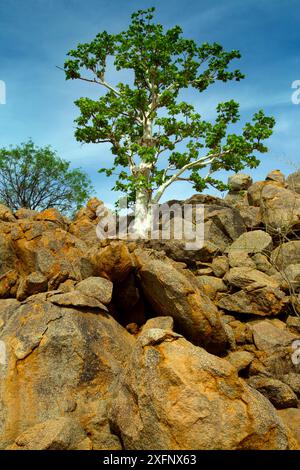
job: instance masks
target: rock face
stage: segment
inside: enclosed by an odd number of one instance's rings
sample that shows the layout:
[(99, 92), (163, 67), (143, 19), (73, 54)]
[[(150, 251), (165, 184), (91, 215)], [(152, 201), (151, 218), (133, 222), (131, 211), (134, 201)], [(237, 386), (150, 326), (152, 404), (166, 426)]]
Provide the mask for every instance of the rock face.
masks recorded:
[(218, 303), (219, 307), (228, 311), (261, 316), (271, 316), (276, 315), (282, 312), (286, 306), (287, 300), (285, 294), (279, 289), (275, 289), (267, 287), (261, 287), (257, 288), (254, 286), (249, 286), (248, 290), (242, 290), (230, 295), (224, 295)]
[[(199, 193), (184, 201), (169, 201), (168, 207), (176, 203), (181, 211), (184, 206), (200, 205), (204, 212), (204, 244), (201, 248), (186, 249), (187, 233), (182, 240), (175, 240), (172, 226), (178, 215), (163, 215), (159, 228), (170, 228), (170, 240), (98, 239), (96, 229), (106, 209), (101, 201), (93, 199), (70, 220), (54, 209), (37, 212), (22, 208), (14, 212), (0, 204), (0, 449), (26, 450), (213, 449), (299, 449), (300, 365), (300, 236), (298, 173), (286, 178), (279, 170), (269, 173), (264, 181), (254, 183), (248, 175), (240, 174), (230, 177), (230, 190), (225, 200)], [(195, 216), (188, 219), (188, 233), (194, 232)]]
[(298, 444), (300, 444), (300, 410), (295, 408), (286, 408), (288, 409), (283, 409), (278, 411), (278, 414), (282, 420), (291, 431), (296, 440), (297, 440)]
[(232, 243), (229, 250), (230, 252), (239, 251), (246, 252), (247, 254), (251, 253), (252, 254), (259, 253), (270, 250), (272, 246), (272, 239), (270, 235), (261, 230), (247, 232), (243, 234), (236, 240)]
[(11, 450), (92, 450), (92, 443), (78, 422), (70, 418), (61, 417), (56, 419), (51, 419), (36, 425), (18, 436), (14, 444), (7, 449)]
[(251, 389), (237, 376), (234, 368), (226, 361), (211, 355), (201, 348), (194, 347), (184, 339), (168, 330), (153, 328), (146, 331), (137, 341), (129, 363), (119, 381), (116, 398), (111, 409), (110, 420), (116, 433), (120, 434), (126, 449), (285, 449), (289, 447), (287, 432), (269, 402), (262, 395)]
[(248, 190), (248, 195), (249, 201), (252, 205), (260, 207), (263, 221), (268, 231), (271, 233), (281, 232), (283, 234), (289, 233), (297, 228), (299, 224), (300, 210), (300, 195), (295, 191), (285, 188), (282, 182), (270, 180), (271, 181), (260, 182), (253, 184)]
[(296, 193), (300, 194), (300, 171), (298, 171), (288, 176), (287, 181), (288, 188), (292, 191), (296, 192)]
[(275, 407), (279, 409), (289, 408), (297, 406), (297, 398), (295, 394), (291, 388), (286, 384), (278, 380), (270, 378), (256, 376), (249, 379), (248, 384), (253, 387), (268, 398)]
[[(134, 341), (132, 336), (111, 317), (105, 313), (97, 314), (86, 309), (83, 311), (60, 307), (41, 299), (37, 296), (14, 310), (4, 322), (1, 333), (1, 340), (6, 344), (6, 363), (0, 367), (0, 393), (1, 397), (0, 410), (0, 448), (5, 448), (10, 445), (24, 432), (40, 423), (65, 416), (72, 418), (89, 434), (93, 448), (120, 448), (119, 439), (110, 433), (105, 408), (110, 390), (120, 373), (126, 359), (129, 355)], [(19, 439), (25, 444), (35, 438), (30, 434), (30, 438), (26, 435)]]

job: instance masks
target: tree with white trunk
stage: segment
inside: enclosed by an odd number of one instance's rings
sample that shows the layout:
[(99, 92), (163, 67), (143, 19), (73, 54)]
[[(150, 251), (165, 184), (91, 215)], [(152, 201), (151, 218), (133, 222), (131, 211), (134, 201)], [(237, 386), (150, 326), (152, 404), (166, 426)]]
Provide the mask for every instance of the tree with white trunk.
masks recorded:
[[(154, 7), (133, 13), (127, 30), (118, 34), (100, 33), (90, 43), (78, 44), (76, 49), (69, 51), (64, 67), (66, 79), (78, 79), (100, 86), (104, 93), (96, 100), (84, 96), (75, 102), (81, 112), (76, 121), (75, 137), (78, 141), (88, 143), (110, 143), (113, 159), (111, 167), (99, 170), (109, 176), (118, 173), (114, 189), (123, 191), (135, 206), (135, 228), (143, 236), (148, 225), (150, 206), (159, 202), (166, 189), (175, 181), (189, 181), (199, 193), (210, 185), (220, 190), (226, 189), (226, 185), (214, 175), (220, 170), (242, 171), (245, 167), (255, 168), (259, 163), (256, 154), (268, 151), (263, 141), (271, 136), (275, 121), (261, 110), (254, 114), (251, 122), (245, 124), (240, 134), (229, 132), (229, 127), (239, 120), (239, 104), (232, 100), (219, 103), (216, 109), (216, 119), (212, 122), (204, 120), (193, 105), (181, 100), (184, 90), (193, 89), (200, 93), (216, 82), (240, 81), (245, 76), (238, 70), (230, 70), (231, 61), (241, 57), (237, 49), (227, 52), (218, 43), (197, 45), (195, 41), (182, 37), (182, 30), (178, 25), (165, 31), (162, 25), (154, 22)], [(111, 84), (106, 80), (108, 64), (112, 60), (116, 71), (128, 70), (128, 83)]]

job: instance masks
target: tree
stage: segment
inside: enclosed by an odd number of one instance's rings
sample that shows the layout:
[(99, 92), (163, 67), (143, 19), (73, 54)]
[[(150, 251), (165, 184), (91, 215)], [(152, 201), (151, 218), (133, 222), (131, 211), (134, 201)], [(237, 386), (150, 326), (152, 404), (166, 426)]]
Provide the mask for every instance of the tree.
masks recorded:
[[(231, 60), (241, 58), (238, 50), (226, 52), (219, 43), (197, 45), (195, 41), (182, 38), (182, 30), (178, 25), (166, 31), (162, 25), (153, 22), (155, 8), (133, 12), (131, 23), (126, 31), (114, 35), (104, 31), (89, 43), (78, 44), (77, 48), (68, 52), (69, 59), (64, 64), (66, 79), (79, 79), (101, 86), (105, 92), (97, 101), (83, 96), (75, 102), (81, 112), (76, 121), (75, 137), (79, 142), (111, 143), (114, 160), (111, 168), (99, 170), (110, 176), (120, 167), (117, 181), (113, 189), (124, 191), (135, 204), (136, 230), (143, 234), (148, 225), (144, 222), (149, 219), (149, 204), (158, 203), (165, 191), (173, 182), (182, 180), (191, 182), (195, 190), (200, 192), (210, 185), (222, 190), (227, 187), (213, 174), (222, 169), (238, 172), (246, 167), (254, 168), (260, 163), (255, 153), (268, 151), (263, 141), (271, 135), (275, 121), (261, 110), (254, 114), (252, 121), (245, 124), (241, 134), (230, 133), (228, 128), (239, 120), (239, 104), (232, 100), (218, 104), (214, 123), (204, 120), (191, 104), (181, 100), (180, 92), (190, 87), (201, 93), (217, 81), (227, 82), (231, 80), (239, 81), (244, 77), (239, 70), (228, 70)], [(116, 70), (127, 69), (133, 76), (133, 83), (120, 83), (114, 86), (106, 81), (107, 61), (113, 55)]]
[(36, 210), (43, 210), (52, 207), (68, 213), (80, 207), (87, 199), (90, 193), (91, 187), (91, 183), (88, 177), (82, 170), (78, 169), (70, 170), (70, 163), (58, 157), (56, 153), (48, 146), (44, 147), (36, 147), (30, 139), (29, 141), (13, 148), (8, 149), (4, 148), (0, 149), (0, 201), (12, 209), (26, 208)]

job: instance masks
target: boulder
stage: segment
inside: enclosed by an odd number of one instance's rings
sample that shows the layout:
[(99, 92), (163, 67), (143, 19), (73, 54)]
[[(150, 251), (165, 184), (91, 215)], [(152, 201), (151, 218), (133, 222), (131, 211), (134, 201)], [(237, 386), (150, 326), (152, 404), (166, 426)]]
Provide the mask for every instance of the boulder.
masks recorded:
[(170, 316), (174, 318), (175, 328), (197, 345), (202, 345), (212, 351), (218, 352), (224, 350), (226, 347), (228, 339), (216, 308), (210, 299), (197, 288), (197, 280), (192, 274), (188, 275), (185, 271), (177, 268), (167, 258), (159, 259), (153, 253), (137, 249), (134, 253), (135, 257), (135, 261), (142, 291), (155, 312), (157, 316)]
[(0, 276), (0, 298), (16, 297), (14, 296), (16, 296), (17, 288), (18, 288), (19, 276), (17, 271), (13, 269), (10, 269)]
[(291, 264), (284, 269), (282, 273), (278, 275), (281, 276), (282, 280), (282, 287), (287, 290), (291, 290), (291, 293), (295, 293), (300, 291), (300, 263), (294, 263), (296, 264)]
[(66, 223), (66, 219), (57, 209), (53, 208), (50, 208), (43, 211), (37, 213), (34, 219), (38, 221), (46, 221), (53, 222), (53, 224), (57, 225), (62, 228), (66, 229), (68, 224)]
[(99, 221), (97, 214), (97, 209), (103, 207), (103, 202), (95, 198), (88, 200), (87, 206), (82, 208), (76, 213), (74, 218), (69, 227), (69, 232), (78, 238), (84, 241), (90, 246), (94, 245), (99, 243), (99, 239), (97, 235), (97, 224)]
[[(253, 342), (253, 335), (252, 331), (250, 327), (251, 326), (246, 323), (244, 323), (237, 320), (233, 320), (235, 321), (230, 321), (229, 324), (233, 331), (236, 344), (239, 345), (252, 344)], [(224, 316), (221, 317), (224, 318)]]
[(0, 204), (0, 220), (6, 222), (13, 222), (15, 221), (15, 217), (12, 212), (8, 207), (3, 204)]
[(148, 320), (143, 327), (142, 331), (145, 333), (145, 331), (153, 328), (157, 328), (165, 330), (173, 330), (174, 326), (174, 321), (172, 317), (155, 317)]
[(228, 257), (230, 267), (246, 267), (250, 269), (254, 269), (256, 268), (256, 264), (255, 263), (250, 257), (246, 251), (238, 250), (229, 250)]
[(5, 234), (4, 233), (0, 233), (0, 276), (5, 274), (6, 273), (10, 270), (16, 267), (17, 263), (17, 258), (11, 241), (9, 237)]
[(90, 249), (89, 256), (95, 272), (99, 276), (108, 279), (112, 282), (123, 282), (133, 270), (133, 265), (130, 253), (125, 242), (113, 241), (104, 247), (97, 247)]
[(261, 206), (263, 202), (263, 192), (266, 188), (270, 187), (274, 189), (278, 188), (281, 189), (285, 187), (282, 183), (275, 181), (269, 180), (267, 181), (260, 181), (256, 182), (249, 187), (247, 191), (247, 195), (249, 204), (251, 206), (261, 207)]
[(300, 171), (296, 171), (298, 172), (293, 173), (288, 176), (287, 181), (288, 188), (292, 191), (296, 192), (296, 193), (300, 194)]
[[(217, 198), (206, 195), (197, 194), (184, 201), (170, 201), (166, 204), (170, 205), (176, 203), (180, 210), (184, 206), (186, 219), (185, 224), (188, 228), (188, 237), (183, 234), (182, 239), (173, 239), (171, 234), (171, 239), (159, 240), (146, 240), (143, 246), (157, 250), (164, 250), (167, 256), (177, 261), (181, 261), (185, 262), (189, 265), (193, 265), (197, 261), (212, 261), (215, 256), (224, 252), (229, 245), (237, 238), (246, 231), (245, 223), (238, 210), (225, 203), (222, 199)], [(188, 243), (191, 237), (191, 233), (195, 235), (196, 230), (191, 212), (198, 204), (204, 209), (204, 237), (203, 244), (200, 235), (199, 247), (189, 247)], [(164, 217), (171, 220), (165, 220), (164, 229), (172, 223), (174, 217), (171, 211), (170, 216), (166, 215)]]
[(230, 352), (228, 356), (226, 356), (226, 358), (239, 373), (242, 369), (243, 370), (249, 366), (254, 358), (253, 354), (247, 351), (232, 351), (234, 352)]
[(106, 312), (108, 311), (107, 307), (94, 297), (89, 295), (84, 294), (78, 290), (74, 290), (69, 292), (63, 293), (56, 293), (53, 295), (47, 295), (50, 302), (56, 305), (67, 307), (88, 307), (92, 308), (99, 309)]
[(293, 334), (286, 329), (280, 328), (270, 321), (265, 320), (263, 321), (255, 322), (251, 324), (251, 328), (253, 333), (254, 342), (257, 348), (258, 349), (263, 351), (274, 350), (274, 349), (289, 346), (292, 342), (298, 338), (297, 335)]
[(112, 296), (113, 286), (112, 282), (104, 278), (98, 277), (90, 277), (76, 284), (76, 289), (85, 295), (90, 296), (88, 297), (93, 297), (103, 304), (107, 305), (111, 302)]
[(38, 212), (37, 211), (25, 208), (21, 208), (16, 211), (15, 212), (14, 214), (17, 219), (34, 219), (36, 215), (37, 217)]
[(251, 314), (261, 316), (272, 316), (277, 315), (283, 311), (286, 306), (288, 299), (281, 290), (268, 287), (258, 287), (249, 285), (246, 290), (241, 290), (233, 294), (226, 294), (219, 300), (218, 305), (219, 307), (228, 311), (247, 314)]
[[(259, 205), (261, 209), (262, 218), (268, 232), (273, 233), (279, 233), (286, 235), (290, 233), (298, 227), (299, 227), (300, 207), (300, 195), (295, 192), (283, 187), (281, 183), (277, 183), (272, 181), (268, 182), (266, 180), (266, 184), (260, 186), (259, 201), (254, 200), (254, 205)], [(248, 197), (251, 193), (251, 187), (248, 191)]]
[(255, 269), (250, 269), (247, 267), (235, 267), (230, 269), (224, 277), (224, 281), (232, 286), (239, 288), (244, 288), (250, 286), (257, 288), (267, 287), (275, 289), (279, 287), (280, 283), (276, 280), (269, 276)]
[(34, 272), (22, 278), (19, 284), (16, 296), (19, 301), (23, 300), (32, 295), (41, 292), (46, 292), (48, 285), (47, 279), (42, 273)]
[(261, 253), (257, 253), (252, 256), (252, 260), (255, 264), (256, 265), (256, 269), (268, 275), (272, 275), (277, 273), (277, 271), (272, 265), (269, 260), (269, 256), (267, 256)]
[(238, 205), (237, 207), (244, 221), (246, 227), (248, 231), (252, 231), (258, 229), (259, 225), (260, 227), (262, 223), (262, 217), (261, 212), (259, 207), (252, 206), (246, 205)]
[(289, 315), (287, 318), (286, 323), (287, 325), (291, 330), (297, 332), (295, 333), (300, 333), (300, 319), (297, 315), (297, 317)]
[(124, 326), (130, 323), (135, 323), (140, 326), (146, 322), (146, 311), (145, 303), (142, 297), (138, 286), (136, 278), (132, 271), (124, 281), (115, 284), (113, 294), (113, 304), (116, 308), (117, 312), (113, 316)]
[(54, 419), (49, 419), (30, 428), (17, 437), (14, 444), (7, 449), (11, 450), (92, 450), (92, 442), (77, 421), (69, 417), (61, 417)]
[(9, 320), (13, 312), (19, 307), (20, 303), (20, 302), (15, 299), (0, 299), (0, 331)]
[(289, 428), (296, 440), (299, 446), (300, 444), (300, 409), (294, 408), (285, 408), (287, 409), (278, 410), (278, 414), (285, 425)]
[(248, 254), (252, 254), (265, 252), (269, 252), (272, 247), (272, 239), (270, 235), (265, 232), (261, 230), (254, 230), (256, 231), (247, 232), (243, 234), (236, 240), (232, 243), (228, 251), (231, 253), (235, 251), (242, 251)]
[(229, 269), (229, 262), (227, 257), (225, 256), (219, 256), (215, 258), (214, 258), (211, 265), (213, 272), (216, 277), (222, 278), (226, 273)]
[(283, 270), (292, 264), (300, 264), (300, 240), (294, 240), (282, 244), (272, 251), (271, 256), (271, 261), (272, 265), (276, 267), (279, 271)]
[(132, 349), (134, 338), (109, 315), (101, 313), (95, 315), (94, 310), (87, 308), (82, 309), (64, 308), (38, 298), (47, 294), (40, 294), (30, 298), (22, 305), (11, 312), (0, 333), (0, 339), (6, 346), (6, 362), (0, 366), (0, 450), (14, 444), (17, 437), (30, 428), (48, 420), (63, 417), (73, 417), (88, 434), (95, 449), (120, 449), (120, 443), (117, 437), (110, 432), (107, 417), (107, 401), (111, 394), (111, 390), (119, 376)]
[(297, 397), (293, 391), (288, 385), (284, 383), (279, 380), (267, 377), (261, 376), (254, 376), (249, 379), (248, 378), (247, 383), (265, 396), (278, 409), (282, 409), (287, 408), (296, 407), (298, 402)]
[(298, 397), (300, 396), (300, 377), (299, 373), (292, 372), (288, 372), (290, 373), (283, 375), (282, 380), (285, 383), (295, 392)]
[(228, 184), (230, 187), (232, 191), (236, 191), (245, 190), (249, 188), (252, 184), (252, 178), (248, 175), (244, 173), (238, 173), (234, 175), (233, 175), (228, 178)]
[(285, 175), (279, 170), (272, 170), (271, 173), (270, 171), (266, 177), (266, 181), (274, 181), (278, 182), (282, 184), (285, 184)]
[(246, 385), (243, 380), (239, 379), (233, 366), (227, 361), (210, 354), (203, 349), (194, 346), (183, 338), (169, 330), (154, 328), (147, 330), (138, 338), (130, 360), (121, 376), (116, 389), (116, 394), (110, 410), (110, 420), (112, 428), (121, 438), (126, 449), (131, 450), (169, 449), (178, 450), (191, 449), (196, 450), (223, 449), (286, 449), (290, 447), (288, 433), (278, 417), (272, 405), (260, 394)]
[(213, 300), (218, 292), (225, 292), (227, 291), (227, 287), (223, 280), (213, 276), (209, 276), (203, 275), (201, 276), (196, 276), (197, 281), (199, 285), (200, 290)]

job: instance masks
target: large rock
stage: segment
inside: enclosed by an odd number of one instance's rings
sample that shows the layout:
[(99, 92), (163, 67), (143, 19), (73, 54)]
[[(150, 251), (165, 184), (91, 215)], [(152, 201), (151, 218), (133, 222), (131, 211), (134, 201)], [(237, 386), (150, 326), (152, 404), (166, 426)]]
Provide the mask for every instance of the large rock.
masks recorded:
[(133, 270), (133, 265), (130, 252), (129, 252), (128, 248), (124, 242), (112, 241), (107, 246), (103, 247), (96, 246), (90, 250), (89, 256), (94, 268), (95, 273), (99, 276), (108, 279), (113, 282), (121, 282), (125, 280)]
[(282, 233), (284, 236), (288, 234), (299, 227), (300, 209), (300, 195), (295, 192), (285, 188), (282, 183), (271, 181), (265, 181), (259, 186), (257, 186), (257, 192), (252, 189), (255, 185), (249, 188), (248, 195), (252, 201), (253, 205), (258, 205), (261, 209), (262, 218), (267, 230), (271, 233)]
[(275, 181), (280, 183), (285, 184), (285, 175), (279, 170), (272, 170), (271, 173), (270, 171), (266, 177), (266, 181)]
[(263, 193), (264, 189), (270, 186), (274, 188), (284, 188), (284, 184), (277, 181), (267, 180), (265, 181), (260, 181), (256, 182), (249, 187), (247, 192), (248, 200), (249, 204), (252, 206), (260, 207), (263, 201)]
[(10, 239), (6, 234), (2, 233), (0, 233), (0, 275), (3, 275), (8, 271), (16, 267), (17, 263), (17, 258), (15, 253), (13, 247), (12, 243)]
[(291, 373), (286, 374), (282, 377), (282, 381), (288, 385), (296, 394), (299, 398), (300, 392), (300, 375), (294, 372), (289, 372)]
[(15, 212), (14, 214), (17, 219), (31, 219), (36, 218), (34, 217), (38, 215), (38, 211), (33, 210), (25, 208), (21, 208), (16, 211)]
[(224, 276), (227, 272), (229, 269), (229, 262), (227, 257), (225, 256), (219, 256), (215, 258), (214, 258), (211, 265), (213, 272), (215, 276), (220, 278)]
[[(144, 246), (150, 248), (158, 250), (164, 250), (169, 257), (177, 261), (183, 261), (190, 265), (194, 265), (197, 260), (206, 261), (212, 261), (215, 256), (225, 251), (228, 246), (243, 233), (247, 230), (243, 219), (238, 210), (225, 203), (223, 200), (206, 195), (197, 194), (184, 201), (168, 201), (169, 206), (175, 203), (180, 210), (184, 205), (186, 218), (188, 222), (185, 221), (185, 230), (188, 225), (188, 237), (183, 234), (182, 239), (177, 240), (172, 238), (172, 231), (170, 239), (161, 240), (150, 240), (145, 242)], [(191, 235), (195, 235), (196, 229), (192, 215), (192, 207), (195, 208), (199, 205), (204, 209), (204, 238), (202, 246), (198, 248), (187, 248), (188, 240), (185, 238), (192, 238)], [(170, 216), (165, 215), (163, 228), (165, 229), (172, 225), (175, 216), (171, 211)]]
[(34, 426), (25, 431), (18, 437), (13, 445), (9, 447), (9, 450), (92, 450), (92, 442), (77, 421), (68, 417), (61, 417), (54, 419), (50, 419)]
[(201, 276), (196, 276), (199, 286), (200, 290), (213, 300), (216, 296), (218, 292), (225, 292), (227, 291), (227, 287), (223, 280), (213, 276), (203, 275)]
[(277, 280), (255, 269), (250, 269), (246, 267), (236, 267), (231, 269), (225, 276), (223, 280), (232, 286), (239, 288), (244, 288), (250, 286), (255, 286), (255, 288), (261, 287), (278, 288), (280, 284)]
[(101, 310), (106, 312), (108, 311), (107, 307), (94, 297), (89, 295), (84, 294), (78, 290), (74, 290), (64, 293), (54, 293), (53, 295), (49, 293), (48, 297), (50, 302), (56, 305), (67, 307), (74, 307), (93, 308)]
[(17, 239), (13, 239), (13, 247), (19, 261), (19, 269), (25, 274), (29, 274), (33, 272), (40, 272), (49, 280), (64, 273), (65, 277), (79, 281), (89, 276), (93, 275), (93, 267), (87, 256), (87, 247), (85, 243), (67, 232), (63, 229), (58, 227), (56, 222), (44, 220), (36, 221), (27, 221), (27, 218), (25, 222), (20, 221), (18, 226), (21, 232)]
[(175, 328), (182, 333), (190, 340), (198, 345), (202, 345), (212, 351), (218, 352), (224, 350), (227, 344), (227, 335), (218, 313), (217, 309), (209, 298), (199, 290), (196, 278), (191, 273), (189, 277), (184, 271), (177, 268), (166, 258), (159, 259), (149, 251), (147, 252), (139, 249), (135, 251), (136, 264), (142, 290), (146, 298), (151, 305), (157, 315), (172, 316), (175, 322)]
[(290, 429), (298, 444), (300, 447), (300, 409), (294, 408), (288, 408), (286, 409), (278, 410), (278, 414), (287, 427)]
[(96, 198), (92, 198), (94, 199), (89, 200), (86, 207), (81, 208), (75, 215), (75, 216), (69, 227), (69, 232), (78, 238), (84, 241), (90, 246), (94, 245), (99, 243), (99, 241), (96, 230), (99, 219), (97, 215), (97, 209), (103, 206), (103, 202)]
[(251, 186), (252, 182), (252, 178), (248, 175), (244, 173), (240, 173), (233, 175), (228, 178), (228, 183), (232, 191), (239, 191), (247, 189)]
[(261, 230), (257, 230), (255, 231), (247, 232), (243, 234), (236, 240), (232, 243), (228, 251), (230, 252), (239, 251), (237, 252), (243, 251), (248, 254), (252, 254), (264, 252), (268, 252), (272, 247), (272, 239), (270, 235), (265, 232)]
[(0, 219), (1, 221), (10, 222), (14, 222), (15, 220), (15, 218), (11, 210), (6, 206), (4, 204), (0, 204)]
[(261, 212), (259, 207), (252, 206), (246, 205), (238, 205), (238, 208), (241, 215), (248, 231), (252, 231), (258, 229), (260, 225), (261, 227), (262, 221), (262, 217)]
[(286, 328), (282, 329), (277, 326), (272, 322), (267, 320), (256, 322), (251, 324), (251, 328), (253, 333), (254, 342), (258, 350), (266, 351), (284, 347), (291, 345), (292, 342), (297, 339), (297, 335), (290, 333)]
[(280, 272), (292, 264), (296, 264), (300, 263), (300, 240), (293, 240), (279, 245), (276, 249), (272, 251), (271, 255), (271, 259), (272, 265), (276, 267)]
[(41, 292), (46, 292), (48, 285), (47, 278), (40, 273), (33, 272), (27, 276), (21, 279), (17, 292), (16, 296), (18, 300), (23, 300), (31, 295)]
[(110, 433), (106, 413), (107, 401), (110, 397), (112, 388), (125, 364), (135, 339), (111, 317), (104, 313), (93, 314), (87, 307), (83, 310), (60, 307), (41, 299), (47, 294), (39, 294), (30, 298), (22, 305), (12, 311), (13, 305), (10, 306), (10, 315), (4, 315), (4, 323), (0, 335), (0, 339), (6, 345), (6, 362), (0, 366), (0, 448), (5, 448), (13, 444), (17, 437), (30, 428), (48, 420), (63, 417), (73, 417), (88, 434), (95, 449), (118, 449), (120, 445), (118, 438)]
[(256, 287), (255, 284), (248, 286), (246, 290), (241, 290), (233, 294), (225, 294), (218, 303), (219, 307), (228, 311), (247, 314), (251, 314), (261, 316), (271, 316), (279, 314), (284, 310), (289, 299), (280, 289), (265, 287)]
[(298, 172), (293, 173), (288, 176), (287, 181), (288, 188), (292, 191), (296, 192), (296, 193), (300, 194), (300, 171), (296, 171)]
[(80, 282), (76, 286), (76, 290), (77, 290), (86, 295), (96, 298), (100, 302), (107, 305), (111, 302), (112, 296), (113, 286), (112, 282), (104, 278), (98, 277), (90, 277)]
[(192, 449), (196, 450), (219, 449), (286, 449), (290, 446), (287, 432), (270, 403), (262, 395), (248, 387), (243, 380), (239, 379), (234, 368), (225, 360), (211, 355), (201, 348), (194, 346), (181, 337), (168, 330), (154, 328), (146, 330), (138, 339), (130, 360), (119, 381), (116, 391), (116, 397), (111, 407), (110, 418), (112, 428), (120, 436), (126, 449), (173, 449), (177, 450)]
[(267, 377), (261, 376), (253, 376), (247, 381), (250, 386), (253, 387), (267, 398), (268, 398), (273, 405), (278, 409), (282, 409), (287, 408), (296, 407), (298, 402), (297, 397), (293, 391), (288, 385), (284, 383), (279, 380)]

